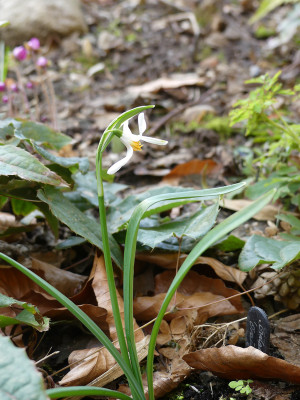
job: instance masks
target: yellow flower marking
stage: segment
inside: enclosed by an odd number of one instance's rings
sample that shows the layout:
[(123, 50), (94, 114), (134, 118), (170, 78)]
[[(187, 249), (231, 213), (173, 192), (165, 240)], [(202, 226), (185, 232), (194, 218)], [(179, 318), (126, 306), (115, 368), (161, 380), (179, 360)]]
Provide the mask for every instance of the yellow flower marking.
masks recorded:
[(142, 149), (142, 145), (140, 141), (136, 142), (137, 141), (131, 141), (130, 144), (134, 151), (141, 151)]

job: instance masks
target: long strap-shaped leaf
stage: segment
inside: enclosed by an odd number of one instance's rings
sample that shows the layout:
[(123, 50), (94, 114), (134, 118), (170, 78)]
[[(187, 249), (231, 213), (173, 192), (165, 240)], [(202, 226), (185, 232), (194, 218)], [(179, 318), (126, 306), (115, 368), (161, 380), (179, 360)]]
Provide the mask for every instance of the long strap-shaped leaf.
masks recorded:
[(198, 244), (194, 248), (185, 260), (178, 272), (169, 288), (155, 322), (152, 331), (149, 346), (147, 361), (147, 370), (148, 388), (149, 400), (154, 400), (153, 377), (153, 362), (155, 345), (161, 322), (162, 322), (164, 315), (178, 287), (196, 260), (204, 251), (231, 231), (236, 228), (249, 219), (271, 201), (276, 191), (272, 190), (244, 209), (237, 212), (223, 221), (202, 238)]
[(141, 387), (137, 383), (133, 373), (124, 360), (119, 352), (102, 330), (95, 324), (93, 320), (76, 305), (64, 295), (42, 278), (30, 270), (6, 255), (0, 252), (0, 258), (1, 258), (16, 268), (46, 291), (48, 293), (55, 298), (73, 314), (107, 349), (111, 353), (124, 372), (132, 388), (139, 394), (141, 399), (144, 398), (144, 393)]
[[(133, 313), (133, 286), (134, 264), (138, 229), (141, 220), (145, 214), (150, 215), (152, 210), (148, 209), (157, 203), (166, 202), (173, 203), (180, 200), (185, 201), (191, 199), (202, 201), (200, 200), (212, 199), (241, 188), (246, 184), (244, 182), (224, 187), (211, 189), (197, 190), (190, 190), (190, 191), (165, 194), (154, 196), (141, 202), (135, 209), (129, 222), (126, 236), (124, 260), (124, 303), (125, 329), (128, 349), (133, 370), (136, 377), (140, 374), (139, 364), (136, 350), (134, 334)], [(154, 208), (153, 213), (158, 212)]]
[(55, 399), (68, 396), (109, 396), (107, 397), (123, 400), (132, 400), (132, 398), (124, 394), (117, 391), (104, 388), (99, 388), (84, 386), (73, 386), (75, 387), (58, 388), (50, 389), (46, 390), (46, 394), (52, 399)]

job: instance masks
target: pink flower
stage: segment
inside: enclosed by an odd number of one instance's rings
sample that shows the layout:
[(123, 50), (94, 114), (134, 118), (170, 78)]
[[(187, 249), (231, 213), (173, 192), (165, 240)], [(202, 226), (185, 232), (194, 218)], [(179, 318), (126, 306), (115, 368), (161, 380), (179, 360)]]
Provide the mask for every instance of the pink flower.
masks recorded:
[(33, 38), (30, 39), (27, 43), (30, 49), (33, 49), (31, 50), (35, 51), (39, 50), (40, 46), (40, 42), (38, 38), (33, 37)]
[(28, 89), (32, 89), (33, 87), (33, 83), (30, 81), (29, 80), (26, 84), (26, 86)]
[(17, 46), (19, 47), (15, 47), (13, 51), (13, 55), (18, 61), (22, 61), (22, 60), (26, 59), (27, 55), (27, 51), (24, 46)]
[(4, 103), (8, 103), (8, 96), (4, 95), (2, 98), (2, 102)]
[(47, 67), (49, 62), (47, 58), (43, 56), (40, 56), (37, 60), (36, 64), (38, 67), (42, 67), (43, 68)]
[(4, 82), (0, 82), (0, 92), (2, 92), (6, 90), (6, 84)]

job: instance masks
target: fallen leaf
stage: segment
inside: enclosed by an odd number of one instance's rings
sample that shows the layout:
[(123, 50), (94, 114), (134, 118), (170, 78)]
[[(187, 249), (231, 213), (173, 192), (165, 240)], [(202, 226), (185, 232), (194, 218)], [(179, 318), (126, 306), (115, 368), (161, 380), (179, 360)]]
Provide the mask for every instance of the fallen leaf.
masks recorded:
[(174, 168), (163, 178), (163, 182), (166, 183), (172, 182), (176, 179), (190, 175), (196, 174), (198, 175), (202, 174), (206, 176), (219, 174), (223, 167), (212, 159), (202, 160), (195, 159), (178, 165)]
[[(213, 258), (207, 257), (198, 257), (194, 264), (195, 265), (200, 264), (204, 264), (208, 265), (213, 268), (215, 272), (219, 277), (223, 279), (231, 282), (235, 282), (241, 285), (245, 279), (247, 275), (246, 273), (235, 268), (228, 266)], [(177, 264), (178, 254), (165, 254), (141, 253), (137, 253), (136, 258), (142, 261), (149, 262), (167, 269), (175, 269)], [(187, 256), (186, 254), (181, 254), (179, 258), (179, 266), (182, 265)]]
[(156, 93), (161, 90), (166, 89), (171, 89), (178, 88), (184, 86), (199, 86), (205, 84), (205, 78), (201, 77), (196, 73), (188, 73), (186, 74), (173, 74), (169, 77), (165, 77), (154, 80), (138, 86), (130, 86), (127, 90), (130, 95), (137, 97), (141, 96), (142, 97), (148, 97), (152, 93)]
[(247, 348), (242, 348), (230, 345), (219, 348), (212, 348), (200, 350), (188, 354), (182, 357), (191, 367), (203, 371), (209, 371), (218, 376), (227, 379), (278, 379), (297, 384), (300, 383), (300, 367), (289, 363), (283, 360), (270, 356), (251, 346)]
[[(280, 208), (273, 205), (268, 205), (263, 208), (263, 209), (253, 216), (253, 218), (259, 221), (274, 221), (276, 216), (280, 211)], [(247, 200), (241, 199), (228, 199), (224, 198), (220, 203), (220, 206), (227, 209), (234, 211), (238, 211), (252, 204), (254, 201)]]
[[(69, 364), (75, 361), (81, 360), (87, 357), (89, 358), (70, 370), (61, 381), (60, 384), (69, 386), (70, 385), (85, 385), (96, 379), (101, 375), (113, 368), (116, 363), (114, 359), (106, 349), (107, 348), (102, 348), (90, 357), (89, 355), (97, 349), (86, 349), (73, 351), (69, 357)], [(98, 305), (105, 309), (107, 313), (106, 318), (106, 322), (108, 326), (110, 338), (114, 341), (116, 341), (115, 346), (118, 347), (116, 330), (110, 297), (104, 258), (103, 256), (98, 257), (96, 253), (90, 279), (96, 298)], [(123, 299), (117, 291), (117, 298), (123, 326), (124, 326), (124, 308)], [(135, 338), (137, 343), (145, 339), (143, 332), (135, 322)]]
[(281, 319), (275, 322), (274, 334), (271, 334), (271, 343), (276, 347), (277, 347), (281, 354), (284, 356), (285, 360), (300, 367), (300, 336), (299, 332), (300, 324), (300, 313), (295, 315), (291, 315), (287, 317)]

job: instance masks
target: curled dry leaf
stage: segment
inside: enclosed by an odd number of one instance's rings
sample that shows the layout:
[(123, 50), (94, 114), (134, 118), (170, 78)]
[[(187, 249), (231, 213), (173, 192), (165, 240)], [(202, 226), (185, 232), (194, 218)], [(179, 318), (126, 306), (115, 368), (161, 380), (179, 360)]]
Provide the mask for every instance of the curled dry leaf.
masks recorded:
[[(246, 273), (241, 271), (238, 269), (228, 266), (213, 258), (209, 257), (198, 257), (194, 264), (194, 265), (201, 264), (205, 264), (210, 266), (218, 276), (224, 280), (237, 283), (242, 284), (245, 279), (247, 275)], [(149, 262), (167, 269), (175, 269), (177, 264), (177, 254), (156, 254), (138, 253), (136, 258), (142, 261)], [(181, 254), (179, 258), (179, 265), (180, 267), (188, 255), (185, 254)]]
[[(89, 358), (73, 368), (71, 370), (62, 380), (60, 384), (69, 386), (70, 385), (85, 385), (89, 383), (112, 368), (113, 368), (116, 363), (110, 354), (105, 348), (101, 348), (99, 351), (89, 357), (89, 355), (98, 349), (92, 349), (77, 350), (72, 352), (69, 358), (69, 363), (88, 357)], [(106, 322), (108, 326), (110, 336), (113, 341), (117, 340), (117, 336), (113, 313), (110, 299), (109, 290), (105, 266), (104, 257), (95, 255), (93, 269), (91, 274), (93, 278), (89, 280), (91, 281), (98, 305), (105, 309), (107, 313), (106, 318)], [(143, 332), (135, 322), (135, 338), (137, 343), (145, 339)], [(123, 326), (124, 326), (124, 307), (123, 300), (119, 293), (117, 293), (117, 297)], [(115, 343), (116, 347), (119, 344)]]
[[(228, 300), (225, 298), (239, 293), (236, 290), (227, 288), (223, 281), (202, 276), (191, 270), (185, 278), (179, 288), (176, 295), (176, 308), (174, 302), (169, 305), (168, 309), (169, 313), (165, 317), (166, 320), (171, 320), (182, 315), (188, 316), (188, 318), (192, 320), (194, 324), (200, 324), (205, 322), (208, 318), (218, 315), (229, 315), (243, 312), (243, 308), (239, 297)], [(160, 309), (168, 288), (174, 277), (175, 271), (167, 271), (156, 276), (155, 296), (149, 297), (137, 297), (134, 301), (134, 314), (136, 319), (142, 321), (148, 321), (156, 317)]]
[[(66, 308), (62, 307), (60, 303), (27, 277), (15, 268), (4, 266), (0, 266), (0, 291), (7, 296), (36, 305), (42, 314), (56, 319), (69, 319), (74, 318)], [(82, 309), (106, 332), (108, 328), (106, 322), (106, 310), (95, 305), (95, 297), (91, 291), (91, 286), (88, 282), (80, 292), (69, 298)], [(59, 289), (69, 293), (78, 291), (78, 277), (74, 274), (70, 272), (61, 270), (52, 266), (53, 272), (48, 264), (42, 263), (43, 267), (39, 263), (39, 267), (36, 271), (33, 267), (33, 271), (47, 280), (43, 268), (49, 268), (48, 278), (50, 276), (50, 282), (54, 285), (59, 282), (59, 276), (61, 277), (59, 285)], [(1, 311), (2, 315), (13, 316), (15, 315), (12, 309), (4, 307)], [(54, 280), (55, 273), (57, 276)], [(64, 290), (64, 285), (67, 289)], [(90, 302), (93, 304), (88, 304)], [(80, 288), (82, 283), (81, 281)]]
[(290, 382), (295, 384), (300, 383), (300, 367), (289, 363), (281, 359), (269, 356), (254, 347), (242, 348), (231, 345), (219, 348), (212, 348), (200, 350), (188, 354), (182, 357), (190, 366), (196, 369), (204, 371), (210, 371), (217, 376), (228, 379), (278, 379)]

